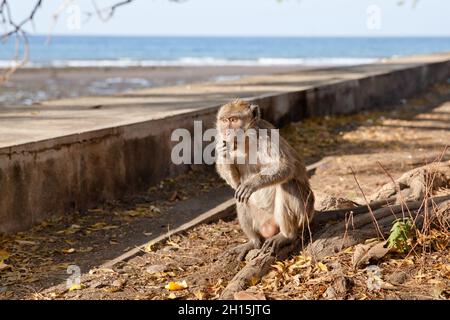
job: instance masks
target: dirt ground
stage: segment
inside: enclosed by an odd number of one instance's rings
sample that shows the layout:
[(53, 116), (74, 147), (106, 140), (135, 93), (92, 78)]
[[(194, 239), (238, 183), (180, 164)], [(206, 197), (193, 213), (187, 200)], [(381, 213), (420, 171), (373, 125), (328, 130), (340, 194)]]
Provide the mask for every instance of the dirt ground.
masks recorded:
[[(185, 233), (171, 237), (169, 241), (155, 247), (146, 247), (142, 254), (126, 262), (118, 263), (113, 269), (97, 268), (101, 263), (131, 248), (138, 232), (143, 239), (156, 235), (144, 231), (155, 227), (155, 218), (160, 224), (170, 216), (172, 208), (192, 198), (209, 196), (224, 186), (213, 170), (195, 170), (184, 176), (166, 181), (133, 198), (106, 204), (102, 207), (87, 213), (66, 216), (43, 224), (28, 232), (0, 238), (0, 298), (7, 299), (217, 299), (229, 281), (244, 263), (221, 261), (221, 253), (246, 241), (236, 220), (225, 221), (199, 226)], [(319, 205), (326, 194), (360, 201), (362, 195), (358, 188), (350, 168), (354, 171), (364, 193), (369, 194), (390, 180), (385, 169), (396, 179), (405, 171), (438, 159), (450, 141), (450, 83), (442, 83), (431, 88), (428, 92), (408, 101), (404, 100), (379, 112), (361, 113), (357, 115), (309, 119), (283, 128), (282, 133), (309, 164), (321, 159), (328, 160), (312, 174), (311, 181)], [(251, 284), (246, 297), (276, 299), (450, 299), (450, 234), (448, 230), (435, 230), (425, 238), (417, 239), (412, 251), (406, 254), (387, 254), (375, 267), (354, 269), (351, 263), (354, 246), (317, 264), (301, 253), (284, 261), (279, 261), (267, 275)], [(71, 276), (66, 272), (69, 265), (79, 265), (83, 274), (80, 285), (67, 286), (66, 281)], [(180, 283), (180, 290), (167, 290), (166, 286), (175, 286)], [(380, 285), (374, 289), (370, 284), (374, 281)], [(157, 226), (165, 231), (168, 225)], [(450, 158), (448, 151), (443, 158)]]

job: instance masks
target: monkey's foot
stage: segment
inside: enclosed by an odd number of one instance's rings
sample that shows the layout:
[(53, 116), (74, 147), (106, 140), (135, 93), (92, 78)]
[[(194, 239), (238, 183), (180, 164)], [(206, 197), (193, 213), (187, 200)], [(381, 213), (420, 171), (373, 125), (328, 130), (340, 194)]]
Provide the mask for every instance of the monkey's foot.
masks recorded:
[(238, 255), (238, 261), (244, 261), (247, 255), (250, 251), (254, 249), (257, 249), (261, 246), (256, 245), (254, 242), (250, 241), (246, 243), (238, 246), (232, 249), (231, 248), (231, 252)]
[(266, 240), (263, 245), (261, 249), (262, 252), (268, 251), (271, 255), (275, 255), (280, 252), (281, 249), (290, 245), (294, 242), (294, 239), (287, 238), (280, 233), (278, 233), (278, 234)]

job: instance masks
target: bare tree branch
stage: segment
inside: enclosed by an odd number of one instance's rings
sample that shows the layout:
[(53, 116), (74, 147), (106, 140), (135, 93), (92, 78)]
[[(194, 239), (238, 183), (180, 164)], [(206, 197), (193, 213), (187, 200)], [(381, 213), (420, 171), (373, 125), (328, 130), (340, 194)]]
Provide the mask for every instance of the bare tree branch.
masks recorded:
[[(48, 1), (40, 0), (36, 0), (30, 10), (30, 12), (21, 22), (16, 22), (11, 11), (10, 0), (0, 0), (0, 24), (3, 28), (4, 32), (0, 34), (1, 41), (5, 43), (12, 37), (16, 38), (15, 46), (16, 50), (11, 62), (11, 67), (4, 72), (0, 77), (0, 84), (7, 80), (18, 68), (24, 65), (28, 62), (28, 50), (29, 52), (28, 34), (24, 29), (30, 24), (34, 27), (34, 20), (37, 13)], [(105, 22), (112, 18), (119, 8), (134, 2), (136, 0), (120, 0), (104, 8), (99, 8), (95, 0), (92, 0), (94, 11), (84, 10), (83, 13), (88, 19), (95, 15), (101, 20)], [(51, 33), (57, 22), (61, 14), (69, 5), (77, 1), (75, 0), (61, 0), (61, 4), (53, 15), (53, 20), (49, 35), (46, 42), (50, 42)], [(168, 1), (180, 3), (188, 0), (168, 0)], [(22, 57), (20, 57), (21, 47), (23, 47)]]
[[(46, 2), (43, 0), (36, 0), (29, 13), (22, 21), (18, 22), (14, 19), (11, 8), (10, 1), (12, 0), (0, 0), (0, 23), (4, 30), (0, 35), (0, 39), (4, 43), (8, 42), (10, 38), (15, 37), (15, 53), (11, 60), (11, 67), (5, 70), (0, 76), (0, 84), (8, 80), (13, 73), (28, 62), (28, 56), (29, 48), (28, 33), (24, 30), (30, 23), (34, 28), (34, 20), (37, 13), (43, 6)], [(94, 1), (93, 3), (98, 16), (101, 20), (106, 21), (113, 17), (114, 14), (118, 8), (130, 4), (136, 0), (123, 0), (103, 9), (98, 9)], [(66, 7), (77, 0), (65, 0), (59, 7), (53, 16), (53, 23), (51, 29), (52, 31), (56, 24), (60, 15)], [(91, 12), (87, 11), (85, 13), (89, 18), (93, 15)], [(168, 1), (181, 2), (180, 0), (170, 0)], [(105, 16), (102, 14), (106, 12)], [(46, 40), (49, 41), (50, 37)]]
[[(43, 0), (38, 0), (33, 7), (29, 15), (23, 20), (19, 23), (15, 23), (12, 16), (8, 0), (2, 0), (0, 7), (0, 13), (4, 18), (3, 22), (7, 23), (12, 29), (2, 35), (2, 40), (7, 38), (12, 35), (23, 32), (23, 28), (27, 23), (32, 22), (38, 9), (42, 6)], [(5, 17), (5, 12), (6, 14), (6, 20)]]
[[(97, 5), (95, 0), (93, 0), (93, 4), (96, 10), (97, 16), (103, 21), (107, 21), (112, 18), (117, 8), (129, 4), (135, 0), (124, 0), (114, 4), (108, 7), (103, 9), (99, 9)], [(106, 10), (106, 16), (103, 16), (103, 12), (105, 12)]]

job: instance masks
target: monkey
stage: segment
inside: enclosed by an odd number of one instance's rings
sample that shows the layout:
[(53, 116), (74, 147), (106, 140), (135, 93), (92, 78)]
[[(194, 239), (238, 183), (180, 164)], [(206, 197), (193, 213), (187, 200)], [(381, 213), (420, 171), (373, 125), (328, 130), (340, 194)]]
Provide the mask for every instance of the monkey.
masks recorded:
[[(254, 249), (267, 249), (276, 254), (282, 248), (293, 243), (299, 234), (299, 230), (312, 220), (314, 213), (314, 195), (310, 185), (305, 165), (295, 150), (280, 136), (274, 152), (270, 152), (274, 146), (269, 138), (264, 146), (258, 145), (256, 164), (248, 161), (251, 154), (248, 144), (250, 134), (260, 136), (261, 129), (266, 129), (269, 134), (275, 127), (270, 123), (262, 119), (259, 106), (240, 99), (237, 99), (222, 106), (218, 111), (216, 125), (218, 136), (216, 143), (216, 169), (218, 173), (235, 191), (236, 206), (239, 224), (249, 241), (235, 249), (239, 260), (244, 260), (248, 252)], [(245, 143), (244, 148), (237, 148), (236, 134), (239, 130), (244, 133)], [(240, 156), (244, 161), (236, 161)]]

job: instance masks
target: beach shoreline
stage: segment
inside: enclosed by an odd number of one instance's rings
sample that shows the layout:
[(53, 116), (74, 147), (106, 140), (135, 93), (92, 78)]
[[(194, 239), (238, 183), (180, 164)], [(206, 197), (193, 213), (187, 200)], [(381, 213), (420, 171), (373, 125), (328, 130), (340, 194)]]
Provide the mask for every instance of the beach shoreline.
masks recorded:
[(118, 94), (146, 88), (170, 86), (201, 82), (235, 80), (245, 76), (266, 75), (299, 71), (314, 68), (298, 65), (284, 65), (282, 66), (196, 66), (176, 67), (172, 66), (134, 67), (69, 67), (57, 68), (53, 67), (43, 68), (23, 68), (16, 71), (9, 80), (0, 86), (0, 108), (27, 106), (38, 104), (42, 101), (87, 96), (98, 96)]

